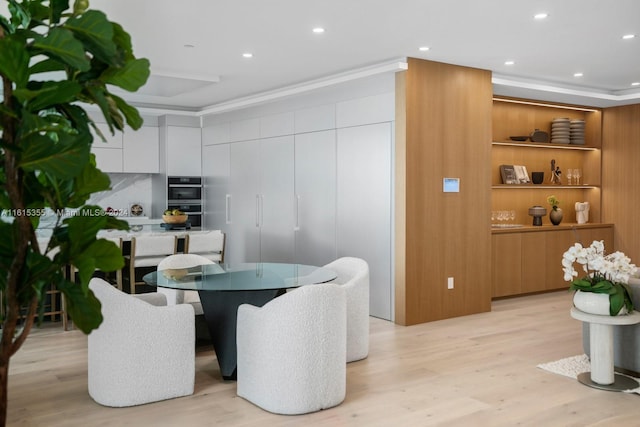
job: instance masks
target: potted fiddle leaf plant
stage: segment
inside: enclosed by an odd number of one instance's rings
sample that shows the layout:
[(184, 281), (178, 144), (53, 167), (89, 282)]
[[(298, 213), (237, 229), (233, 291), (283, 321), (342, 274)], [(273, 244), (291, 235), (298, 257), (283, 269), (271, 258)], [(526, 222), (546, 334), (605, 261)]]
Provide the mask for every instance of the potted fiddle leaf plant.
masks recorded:
[[(71, 8), (69, 0), (8, 0), (8, 13), (0, 16), (0, 70), (2, 102), (0, 106), (0, 233), (0, 319), (2, 328), (0, 342), (0, 426), (6, 425), (9, 361), (24, 342), (43, 309), (47, 287), (56, 286), (66, 300), (68, 313), (78, 328), (88, 334), (102, 322), (100, 303), (87, 286), (94, 270), (113, 271), (124, 266), (122, 253), (113, 243), (97, 238), (98, 231), (105, 229), (127, 229), (127, 223), (104, 213), (100, 207), (85, 205), (92, 193), (109, 190), (110, 178), (98, 169), (90, 151), (93, 139), (90, 129), (102, 137), (84, 106), (94, 104), (112, 132), (124, 130), (125, 125), (137, 130), (143, 123), (136, 109), (110, 91), (110, 85), (134, 92), (146, 83), (149, 73), (149, 61), (134, 57), (130, 36), (119, 24), (109, 21), (104, 13), (90, 9), (88, 0), (76, 0)], [(36, 234), (42, 214), (51, 210), (56, 216), (47, 245), (40, 246)], [(78, 284), (70, 282), (61, 271), (67, 266), (77, 269)]]

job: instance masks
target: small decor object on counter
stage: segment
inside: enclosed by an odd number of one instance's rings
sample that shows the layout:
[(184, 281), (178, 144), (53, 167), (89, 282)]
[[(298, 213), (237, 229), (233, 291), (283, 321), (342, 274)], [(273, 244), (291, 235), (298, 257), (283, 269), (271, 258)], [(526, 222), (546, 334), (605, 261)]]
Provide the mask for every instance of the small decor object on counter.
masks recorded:
[(533, 184), (542, 184), (544, 181), (544, 172), (538, 171), (534, 172), (532, 172), (531, 177)]
[(530, 208), (529, 207), (528, 214), (533, 217), (533, 226), (542, 226), (542, 217), (547, 214), (546, 208), (545, 208), (541, 206), (534, 206)]
[(584, 224), (588, 222), (589, 218), (589, 212), (590, 206), (589, 202), (576, 202), (575, 205), (577, 223), (580, 224)]
[(132, 203), (130, 210), (131, 216), (142, 216), (143, 214), (143, 209), (142, 205), (138, 203), (134, 203), (133, 205)]
[(555, 226), (559, 225), (563, 218), (563, 211), (559, 206), (560, 202), (555, 195), (547, 196), (547, 201), (551, 206), (551, 210), (549, 216), (551, 223)]
[[(593, 241), (589, 247), (585, 248), (579, 243), (573, 245), (563, 255), (562, 264), (564, 275), (564, 280), (571, 282), (570, 290), (576, 291), (574, 298), (574, 306), (578, 309), (587, 313), (613, 316), (631, 313), (634, 309), (629, 290), (626, 285), (629, 279), (636, 272), (636, 267), (624, 253), (618, 251), (605, 255), (603, 241)], [(587, 275), (583, 278), (577, 279), (578, 274), (574, 268), (574, 263), (580, 264)], [(591, 298), (583, 293), (590, 293), (608, 296), (608, 298)], [(598, 299), (609, 305), (604, 308), (597, 308)]]
[(162, 218), (165, 223), (170, 224), (185, 224), (188, 218), (188, 215), (181, 211), (177, 209), (170, 210), (168, 209), (164, 211)]

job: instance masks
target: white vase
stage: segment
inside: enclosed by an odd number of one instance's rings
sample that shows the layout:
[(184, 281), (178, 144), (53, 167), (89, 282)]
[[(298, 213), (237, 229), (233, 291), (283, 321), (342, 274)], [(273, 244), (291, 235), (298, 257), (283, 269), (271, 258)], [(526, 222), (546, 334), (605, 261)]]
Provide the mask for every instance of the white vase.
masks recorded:
[[(573, 303), (576, 308), (586, 313), (600, 315), (610, 315), (610, 308), (609, 295), (605, 294), (578, 291), (574, 292)], [(627, 314), (627, 310), (624, 305), (619, 312), (618, 315)]]

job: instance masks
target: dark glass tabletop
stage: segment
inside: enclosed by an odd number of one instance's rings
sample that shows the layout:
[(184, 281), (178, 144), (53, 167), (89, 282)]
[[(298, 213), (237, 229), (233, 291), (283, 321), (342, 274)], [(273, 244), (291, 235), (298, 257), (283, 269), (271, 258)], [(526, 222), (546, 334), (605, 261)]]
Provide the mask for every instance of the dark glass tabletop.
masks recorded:
[(240, 264), (211, 264), (185, 268), (176, 268), (153, 272), (144, 276), (143, 280), (150, 285), (174, 289), (191, 290), (234, 291), (282, 289), (327, 282), (335, 279), (338, 275), (332, 270), (321, 267), (299, 264), (277, 263), (242, 263)]

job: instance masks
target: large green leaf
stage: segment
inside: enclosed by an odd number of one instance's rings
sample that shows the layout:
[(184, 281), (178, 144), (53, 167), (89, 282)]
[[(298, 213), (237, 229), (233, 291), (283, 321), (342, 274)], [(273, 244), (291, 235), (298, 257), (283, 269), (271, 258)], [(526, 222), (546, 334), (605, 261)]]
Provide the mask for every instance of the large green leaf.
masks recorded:
[(79, 93), (81, 92), (82, 88), (79, 84), (73, 81), (49, 81), (36, 85), (40, 87), (35, 90), (17, 90), (14, 92), (17, 98), (25, 100), (28, 98), (26, 109), (33, 112), (36, 112), (49, 107), (74, 101)]
[(66, 309), (73, 321), (75, 326), (86, 334), (97, 328), (103, 322), (103, 317), (101, 313), (101, 303), (89, 289), (85, 294), (84, 288), (68, 281), (66, 281), (58, 284), (58, 288), (64, 293), (67, 302)]
[(0, 41), (0, 73), (2, 74), (15, 83), (17, 88), (25, 87), (28, 81), (29, 77), (28, 69), (30, 57), (22, 44), (10, 38), (2, 38)]
[(90, 62), (85, 52), (83, 44), (74, 37), (72, 32), (63, 28), (52, 28), (46, 37), (38, 37), (34, 42), (33, 46), (46, 55), (57, 59), (75, 69), (82, 71), (86, 71), (90, 69)]
[(117, 270), (124, 267), (124, 259), (120, 248), (113, 243), (104, 239), (97, 239), (79, 255), (73, 258), (72, 263), (78, 270), (78, 275), (81, 283), (88, 283), (96, 269), (107, 272)]
[(95, 162), (95, 155), (91, 153), (91, 161), (86, 163), (81, 173), (76, 177), (75, 188), (75, 193), (81, 197), (87, 197), (93, 193), (104, 191), (110, 189), (110, 179), (108, 175), (97, 169)]
[(104, 210), (97, 206), (87, 205), (80, 208), (75, 216), (65, 219), (64, 223), (68, 228), (68, 233), (72, 257), (83, 252), (95, 239), (97, 232), (104, 229), (107, 220)]
[(54, 144), (51, 139), (41, 135), (33, 135), (24, 140), (22, 145), (23, 153), (20, 160), (20, 166), (26, 170), (31, 171), (41, 170), (54, 176), (64, 179), (72, 178), (78, 175), (82, 170), (89, 157), (90, 148), (79, 144), (72, 145), (58, 144)]
[(113, 22), (112, 23), (114, 34), (114, 42), (118, 46), (118, 50), (123, 54), (123, 60), (127, 61), (131, 60), (135, 58), (133, 54), (131, 38), (129, 34), (124, 30), (120, 24)]
[(128, 125), (135, 130), (139, 129), (143, 124), (144, 120), (140, 115), (137, 109), (133, 107), (128, 104), (121, 98), (115, 95), (111, 94), (112, 99), (114, 100), (118, 108), (124, 116)]
[(80, 16), (71, 18), (65, 23), (65, 27), (73, 32), (78, 39), (82, 40), (87, 50), (102, 61), (113, 66), (118, 66), (122, 64), (121, 60), (119, 61), (116, 54), (117, 52), (116, 45), (113, 41), (114, 34), (112, 25), (104, 13), (94, 10), (90, 10)]
[(58, 61), (50, 58), (47, 58), (34, 64), (29, 68), (29, 73), (33, 75), (34, 74), (56, 72), (65, 70), (64, 65)]
[(106, 70), (102, 75), (103, 79), (106, 83), (114, 85), (128, 91), (135, 92), (146, 83), (150, 73), (150, 65), (147, 59), (141, 58), (143, 59), (130, 60), (121, 68), (112, 67)]
[(69, 8), (69, 0), (50, 0), (50, 5), (52, 12), (51, 17), (52, 15), (52, 22), (56, 23), (56, 24), (60, 22), (60, 19), (64, 11)]

